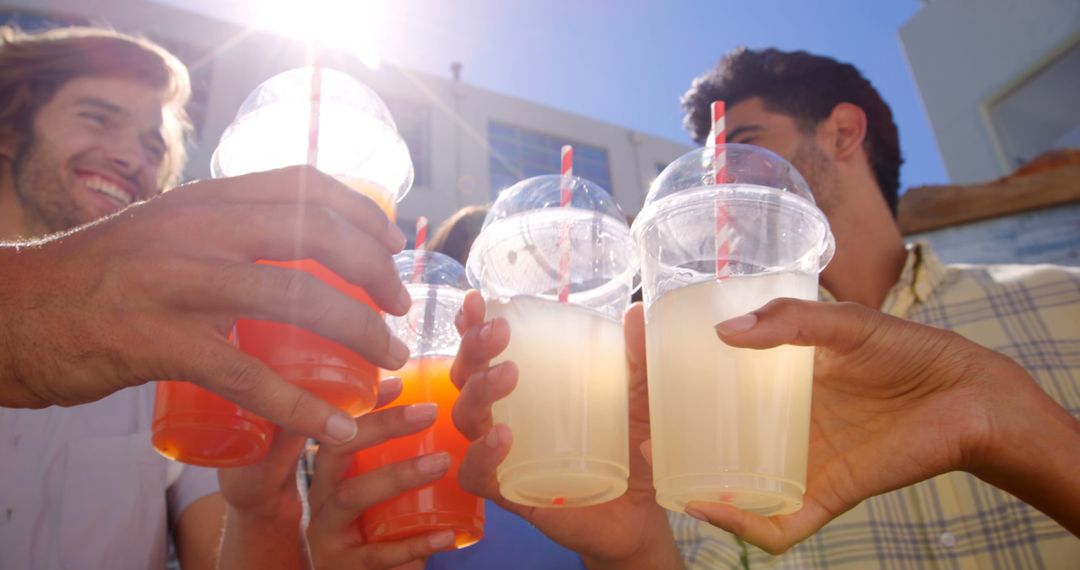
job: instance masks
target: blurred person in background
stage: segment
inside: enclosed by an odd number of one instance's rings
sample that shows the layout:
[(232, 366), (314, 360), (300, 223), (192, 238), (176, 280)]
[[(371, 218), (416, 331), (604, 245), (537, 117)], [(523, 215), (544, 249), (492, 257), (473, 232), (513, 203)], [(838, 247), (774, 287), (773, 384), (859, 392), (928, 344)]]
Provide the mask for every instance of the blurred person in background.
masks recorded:
[(437, 228), (432, 237), (426, 244), (425, 249), (442, 253), (453, 258), (463, 265), (466, 263), (472, 244), (479, 234), (489, 210), (489, 205), (474, 205), (464, 207), (453, 214)]

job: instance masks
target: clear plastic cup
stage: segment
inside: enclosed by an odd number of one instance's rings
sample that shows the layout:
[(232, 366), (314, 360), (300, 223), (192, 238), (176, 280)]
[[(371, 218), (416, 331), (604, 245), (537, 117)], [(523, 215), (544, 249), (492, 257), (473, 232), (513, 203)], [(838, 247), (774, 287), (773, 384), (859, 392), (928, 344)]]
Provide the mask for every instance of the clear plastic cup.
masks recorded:
[(719, 185), (714, 182), (712, 148), (695, 149), (669, 165), (652, 185), (642, 211), (633, 224), (633, 234), (641, 253), (643, 294), (646, 308), (646, 335), (654, 484), (659, 505), (682, 512), (689, 501), (721, 502), (764, 515), (792, 513), (801, 508), (806, 482), (813, 348), (784, 346), (766, 350), (736, 349), (718, 340), (713, 325), (756, 309), (778, 297), (817, 299), (818, 275), (832, 257), (834, 242), (825, 217), (818, 209), (802, 176), (784, 159), (765, 149), (751, 145), (725, 144), (726, 174)]
[(414, 301), (409, 313), (403, 317), (387, 316), (386, 321), (392, 332), (409, 346), (412, 357), (405, 367), (394, 373), (403, 379), (403, 390), (393, 405), (407, 405), (430, 402), (438, 404), (438, 414), (433, 426), (418, 434), (396, 438), (355, 454), (352, 475), (359, 474), (422, 455), (438, 452), (450, 452), (451, 466), (446, 476), (436, 482), (404, 493), (364, 511), (358, 522), (367, 540), (374, 542), (393, 541), (424, 533), (445, 529), (454, 530), (456, 547), (461, 548), (473, 544), (483, 537), (484, 509), (482, 499), (465, 492), (458, 483), (457, 474), (469, 443), (456, 429), (450, 416), (459, 391), (451, 382), (449, 372), (461, 340), (454, 322), (468, 288), (464, 269), (456, 260), (436, 252), (408, 250), (395, 256), (396, 266)]
[[(266, 455), (273, 438), (273, 423), (207, 390), (187, 382), (164, 380), (157, 382), (152, 427), (152, 444), (161, 455), (180, 462), (209, 467), (236, 467), (254, 463)], [(230, 341), (235, 342), (235, 334)]]
[[(626, 490), (628, 471), (628, 375), (621, 317), (636, 286), (638, 258), (623, 214), (609, 194), (594, 183), (575, 177), (570, 179), (571, 204), (561, 207), (561, 176), (553, 175), (529, 178), (503, 191), (491, 208), (481, 232), (472, 247), (466, 267), (470, 283), (485, 295), (488, 318), (504, 317), (510, 328), (510, 346), (492, 362), (514, 361), (519, 370), (519, 381), (513, 393), (493, 406), (494, 421), (507, 424), (514, 434), (509, 454), (496, 470), (502, 496), (516, 503), (540, 507), (592, 505), (617, 498)], [(559, 302), (561, 289), (568, 289), (567, 302)]]
[[(373, 199), (393, 220), (396, 204), (412, 186), (413, 170), (409, 153), (384, 103), (370, 89), (340, 71), (321, 69), (317, 168)], [(227, 177), (307, 163), (313, 68), (302, 68), (281, 73), (260, 84), (243, 103), (233, 122), (225, 131), (210, 163), (213, 177)], [(286, 379), (304, 387), (354, 416), (370, 411), (377, 398), (378, 369), (344, 346), (298, 327), (273, 322), (241, 320), (237, 324), (237, 341), (240, 349), (261, 359)], [(260, 443), (261, 452), (242, 459), (218, 450), (222, 438), (237, 437), (236, 429), (244, 429), (252, 442), (269, 442), (269, 424), (246, 422), (239, 428), (234, 416), (255, 417), (207, 391), (186, 382), (159, 386), (154, 425), (154, 442), (163, 442), (158, 450), (182, 461), (214, 454), (217, 466), (232, 466), (257, 460), (269, 445)], [(294, 260), (265, 260), (261, 262), (307, 271), (351, 297), (375, 307), (363, 289), (349, 283), (312, 259)]]
[[(409, 190), (413, 176), (411, 159), (386, 106), (373, 91), (346, 74), (330, 69), (321, 69), (321, 80), (317, 169), (334, 176), (375, 201), (393, 219), (396, 202)], [(225, 131), (210, 163), (214, 177), (242, 175), (307, 162), (311, 105), (312, 67), (280, 73), (258, 86), (246, 99), (232, 124)], [(298, 327), (274, 322), (242, 320), (238, 323), (239, 348), (263, 360), (284, 378), (306, 388), (354, 416), (369, 412), (376, 400), (378, 370), (346, 347)], [(376, 308), (364, 290), (338, 277), (313, 259), (301, 260), (265, 260), (276, 265), (308, 271), (349, 296)]]

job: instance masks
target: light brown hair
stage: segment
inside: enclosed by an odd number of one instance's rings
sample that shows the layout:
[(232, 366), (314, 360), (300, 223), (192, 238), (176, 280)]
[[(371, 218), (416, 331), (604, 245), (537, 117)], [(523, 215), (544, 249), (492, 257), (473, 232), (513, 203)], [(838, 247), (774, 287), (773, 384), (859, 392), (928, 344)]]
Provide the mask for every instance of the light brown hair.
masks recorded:
[(163, 100), (162, 136), (166, 144), (166, 152), (158, 176), (158, 184), (164, 189), (178, 183), (187, 156), (186, 143), (192, 127), (184, 108), (190, 97), (191, 87), (187, 70), (183, 63), (168, 51), (149, 40), (106, 29), (87, 27), (65, 27), (38, 33), (24, 33), (9, 27), (0, 27), (0, 137), (11, 142), (17, 148), (27, 143), (33, 135), (32, 126), (37, 112), (48, 103), (61, 87), (74, 79), (88, 77), (134, 79), (161, 91)]

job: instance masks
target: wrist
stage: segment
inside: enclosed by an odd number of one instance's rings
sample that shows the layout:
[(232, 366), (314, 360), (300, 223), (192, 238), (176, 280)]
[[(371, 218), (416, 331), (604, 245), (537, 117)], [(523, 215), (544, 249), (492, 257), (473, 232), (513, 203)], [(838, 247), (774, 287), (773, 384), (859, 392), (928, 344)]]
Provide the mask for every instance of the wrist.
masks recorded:
[(1080, 534), (1080, 487), (1075, 484), (1076, 473), (1080, 473), (1080, 454), (1073, 452), (1080, 447), (1080, 422), (1046, 394), (1030, 375), (1010, 360), (1011, 368), (1002, 371), (996, 375), (1008, 382), (999, 394), (1000, 405), (992, 409), (993, 429), (986, 451), (969, 471), (984, 481), (1013, 495), (1052, 518), (1074, 534)]
[(228, 504), (228, 512), (230, 518), (246, 525), (259, 525), (268, 527), (297, 528), (303, 516), (304, 508), (299, 495), (286, 497), (280, 497), (275, 500), (267, 501), (256, 506), (239, 506), (232, 504)]
[(0, 247), (0, 263), (4, 268), (4, 278), (0, 280), (0, 406), (22, 408), (37, 408), (46, 406), (50, 404), (33, 390), (22, 372), (18, 357), (23, 351), (18, 342), (22, 318), (25, 314), (24, 303), (28, 298), (22, 285), (21, 276), (34, 269), (20, 263), (25, 256), (18, 246), (4, 245)]

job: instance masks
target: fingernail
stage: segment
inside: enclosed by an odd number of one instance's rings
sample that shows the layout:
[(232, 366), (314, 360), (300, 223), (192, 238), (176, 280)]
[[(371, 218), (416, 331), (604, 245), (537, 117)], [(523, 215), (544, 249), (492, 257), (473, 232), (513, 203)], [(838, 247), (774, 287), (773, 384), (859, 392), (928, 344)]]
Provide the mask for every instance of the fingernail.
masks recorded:
[(388, 348), (389, 356), (396, 362), (402, 364), (402, 365), (408, 361), (410, 354), (408, 347), (399, 339), (395, 337), (391, 337), (389, 349)]
[(485, 445), (491, 449), (495, 449), (498, 447), (500, 438), (499, 434), (499, 430), (493, 427), (485, 437), (484, 440)]
[(438, 409), (437, 403), (420, 403), (405, 407), (403, 411), (404, 418), (411, 423), (425, 423), (435, 419)]
[(352, 440), (357, 435), (357, 428), (355, 420), (349, 416), (341, 413), (337, 413), (329, 417), (326, 423), (325, 431), (332, 443), (341, 444)]
[(396, 302), (398, 310), (403, 313), (408, 312), (410, 309), (412, 304), (412, 300), (411, 296), (406, 288), (402, 287)]
[(651, 440), (643, 441), (639, 448), (643, 456), (650, 465), (652, 463), (652, 457)]
[(727, 320), (720, 323), (715, 326), (716, 331), (721, 334), (730, 335), (745, 332), (754, 327), (758, 320), (756, 314), (750, 313)]
[(382, 379), (379, 383), (378, 389), (380, 393), (393, 391), (397, 391), (402, 385), (402, 378), (395, 376), (390, 376)]
[(479, 339), (484, 342), (488, 341), (492, 337), (493, 331), (493, 321), (489, 321), (482, 326), (478, 334)]
[(451, 545), (455, 539), (455, 533), (450, 530), (442, 530), (428, 535), (427, 539), (430, 546), (434, 549), (442, 549)]
[(699, 511), (690, 508), (686, 508), (685, 511), (686, 514), (694, 518), (704, 522), (708, 522), (707, 518), (704, 514)]
[(450, 455), (445, 452), (441, 452), (424, 456), (418, 459), (416, 465), (417, 469), (422, 473), (429, 475), (433, 475), (441, 473), (448, 469), (450, 464)]

